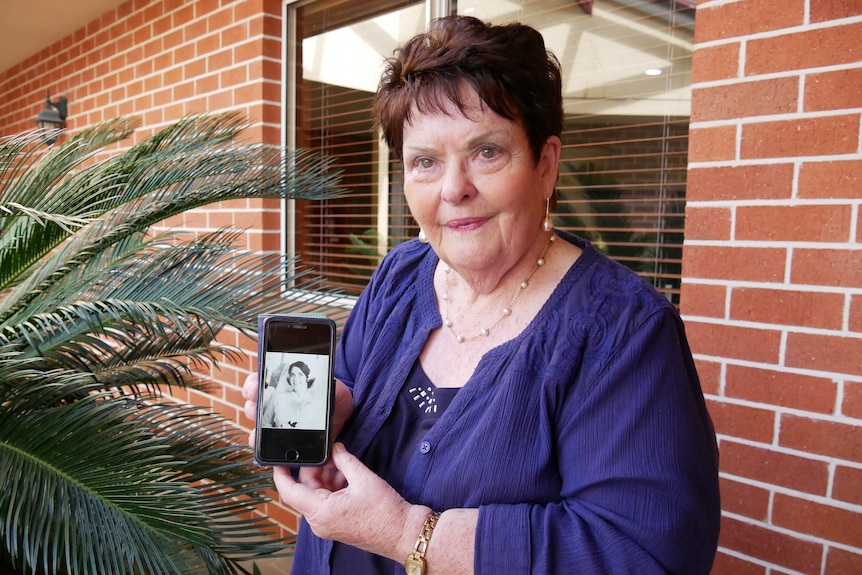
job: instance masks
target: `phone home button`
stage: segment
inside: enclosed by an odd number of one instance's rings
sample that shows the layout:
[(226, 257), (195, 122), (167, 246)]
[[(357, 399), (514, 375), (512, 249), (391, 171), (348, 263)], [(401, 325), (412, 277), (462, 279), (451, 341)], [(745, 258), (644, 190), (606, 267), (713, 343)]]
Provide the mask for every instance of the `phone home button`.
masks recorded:
[(285, 453), (285, 460), (288, 462), (295, 462), (299, 460), (300, 455), (298, 450), (294, 449), (288, 449)]

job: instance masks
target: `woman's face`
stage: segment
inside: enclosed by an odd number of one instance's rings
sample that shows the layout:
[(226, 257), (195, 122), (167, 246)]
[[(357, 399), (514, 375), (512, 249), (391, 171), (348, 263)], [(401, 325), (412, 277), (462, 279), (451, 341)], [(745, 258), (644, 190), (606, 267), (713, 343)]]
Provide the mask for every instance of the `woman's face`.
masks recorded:
[(289, 382), (292, 388), (293, 388), (297, 391), (305, 391), (307, 388), (307, 378), (304, 372), (299, 367), (295, 366), (289, 370)]
[(520, 123), (506, 120), (482, 104), (474, 90), (465, 88), (466, 117), (451, 103), (445, 113), (413, 114), (412, 122), (405, 122), (403, 153), (406, 198), (413, 214), (438, 256), (458, 272), (502, 274), (525, 256), (540, 234), (546, 199), (551, 196), (556, 182), (561, 143), (555, 135), (547, 140), (536, 165), (525, 133)]

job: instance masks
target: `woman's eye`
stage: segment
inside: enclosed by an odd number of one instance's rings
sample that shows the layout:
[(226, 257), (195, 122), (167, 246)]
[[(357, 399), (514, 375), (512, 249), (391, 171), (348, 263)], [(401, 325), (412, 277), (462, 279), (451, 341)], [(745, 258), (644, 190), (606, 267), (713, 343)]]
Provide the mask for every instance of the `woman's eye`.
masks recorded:
[(429, 169), (433, 167), (435, 162), (434, 162), (433, 158), (427, 157), (416, 157), (411, 161), (411, 165), (416, 169), (420, 169), (425, 170)]
[(496, 150), (491, 147), (483, 147), (480, 151), (480, 156), (485, 159), (489, 159), (493, 158), (496, 154)]

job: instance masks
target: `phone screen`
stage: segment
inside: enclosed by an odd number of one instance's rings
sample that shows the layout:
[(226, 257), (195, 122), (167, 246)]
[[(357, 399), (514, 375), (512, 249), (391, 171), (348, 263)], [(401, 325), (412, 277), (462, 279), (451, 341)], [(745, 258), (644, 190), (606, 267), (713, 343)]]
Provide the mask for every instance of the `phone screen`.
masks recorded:
[(260, 320), (258, 413), (256, 439), (256, 461), (263, 465), (321, 465), (327, 461), (330, 453), (330, 428), (333, 387), (332, 366), (334, 347), (334, 324), (329, 319), (288, 316), (261, 316)]

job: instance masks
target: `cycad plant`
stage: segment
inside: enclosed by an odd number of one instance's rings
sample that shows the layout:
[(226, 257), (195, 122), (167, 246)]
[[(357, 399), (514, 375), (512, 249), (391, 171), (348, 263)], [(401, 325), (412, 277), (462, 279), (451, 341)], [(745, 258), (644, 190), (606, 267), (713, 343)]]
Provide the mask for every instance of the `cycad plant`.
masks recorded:
[[(312, 276), (284, 258), (239, 250), (235, 241), (242, 231), (224, 229), (194, 238), (150, 233), (153, 224), (196, 207), (236, 198), (322, 198), (338, 193), (338, 175), (325, 159), (299, 151), (289, 152), (239, 141), (244, 118), (230, 114), (186, 118), (123, 151), (112, 154), (104, 149), (132, 135), (136, 121), (120, 118), (82, 131), (47, 150), (41, 132), (0, 139), (0, 573), (41, 574), (247, 573), (250, 560), (286, 548), (286, 541), (273, 541), (274, 523), (250, 512), (263, 501), (269, 475), (252, 467), (244, 435), (218, 415), (170, 400), (166, 392), (178, 388), (206, 386), (194, 373), (240, 352), (215, 340), (220, 330), (229, 325), (253, 336), (258, 313), (314, 311), (330, 296)], [(304, 294), (300, 299), (285, 297), (284, 284)]]

